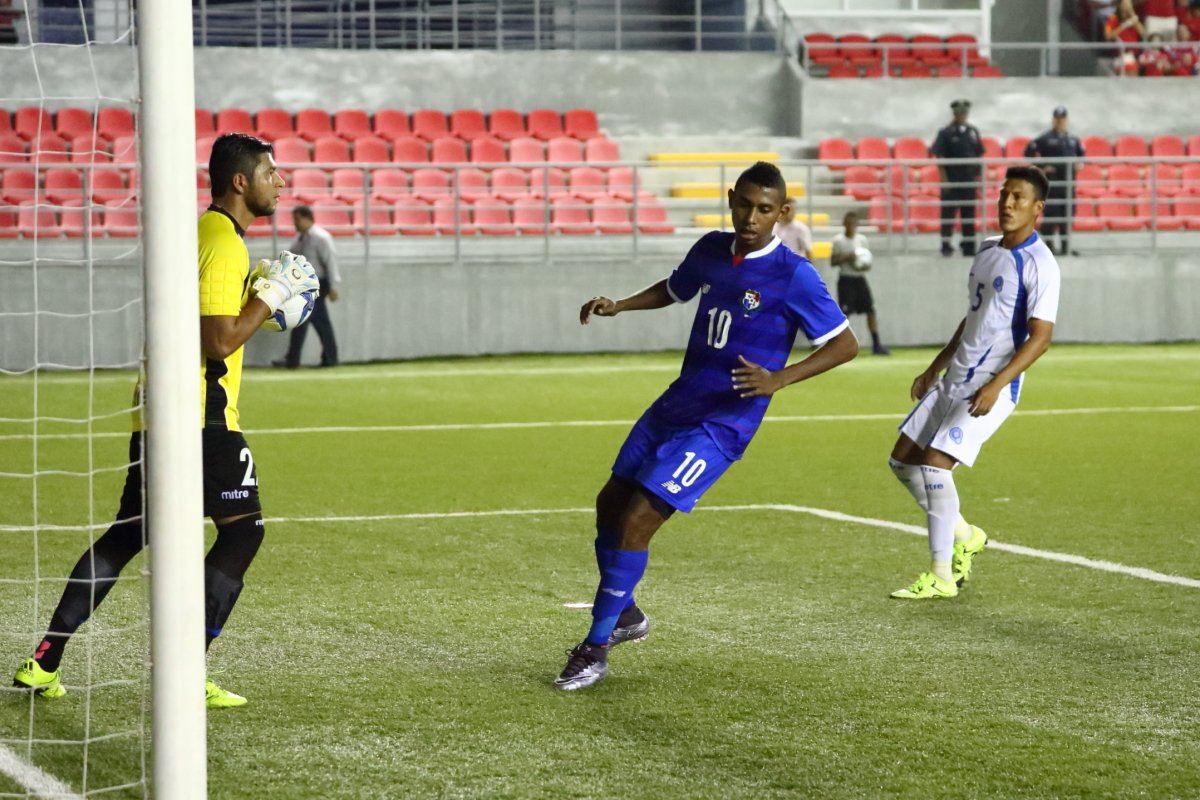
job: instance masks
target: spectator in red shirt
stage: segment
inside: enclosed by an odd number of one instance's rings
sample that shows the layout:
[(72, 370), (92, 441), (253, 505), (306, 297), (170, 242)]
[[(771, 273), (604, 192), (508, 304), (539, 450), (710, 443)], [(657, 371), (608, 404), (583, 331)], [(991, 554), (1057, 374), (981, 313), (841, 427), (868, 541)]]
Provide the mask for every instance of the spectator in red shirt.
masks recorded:
[(1190, 40), (1191, 36), (1190, 29), (1185, 25), (1178, 25), (1177, 36), (1178, 46), (1169, 49), (1167, 53), (1169, 61), (1166, 74), (1178, 76), (1190, 76), (1196, 74), (1197, 68), (1197, 55), (1195, 46)]
[(1137, 59), (1140, 75), (1145, 76), (1162, 76), (1170, 73), (1172, 66), (1170, 55), (1164, 45), (1164, 40), (1161, 34), (1155, 33), (1149, 35), (1146, 41), (1147, 46), (1138, 54)]
[(1176, 13), (1179, 24), (1188, 27), (1190, 34), (1189, 39), (1192, 41), (1200, 40), (1200, 9), (1192, 5), (1190, 0), (1178, 0), (1177, 5)]
[(1175, 35), (1177, 23), (1175, 3), (1171, 0), (1144, 0), (1140, 5), (1139, 11), (1144, 23), (1146, 34), (1160, 33), (1166, 39), (1170, 39)]
[[(1116, 14), (1110, 16), (1106, 22), (1104, 32), (1106, 40), (1121, 45), (1121, 43), (1139, 43), (1145, 35), (1145, 30), (1133, 9), (1132, 0), (1120, 0)], [(1121, 47), (1113, 63), (1113, 69), (1115, 73), (1138, 74), (1138, 65), (1136, 51), (1131, 51)]]

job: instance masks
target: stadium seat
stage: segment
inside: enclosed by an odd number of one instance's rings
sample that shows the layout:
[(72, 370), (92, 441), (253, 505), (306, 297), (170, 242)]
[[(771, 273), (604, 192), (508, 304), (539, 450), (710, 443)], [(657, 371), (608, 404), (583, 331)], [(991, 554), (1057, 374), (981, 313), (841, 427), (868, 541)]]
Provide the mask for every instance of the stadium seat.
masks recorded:
[(933, 73), (928, 63), (920, 62), (917, 63), (901, 65), (895, 77), (904, 78), (931, 78)]
[(365, 136), (373, 134), (369, 115), (363, 109), (343, 109), (334, 113), (332, 123), (333, 133), (350, 141), (355, 141)]
[(19, 204), (18, 209), (17, 229), (23, 238), (59, 238), (61, 234), (56, 213), (49, 206), (30, 201)]
[(528, 137), (519, 137), (511, 141), (509, 147), (509, 162), (514, 163), (535, 163), (546, 161), (543, 143), (537, 139)]
[(811, 64), (819, 66), (832, 66), (842, 64), (843, 60), (836, 46), (836, 40), (833, 35), (824, 33), (810, 33), (803, 37), (805, 55)]
[(89, 131), (89, 132), (75, 137), (70, 140), (70, 162), (84, 164), (94, 163), (108, 163), (112, 160), (107, 141)]
[(998, 159), (1003, 157), (1003, 147), (997, 138), (990, 136), (984, 136), (980, 138), (984, 149), (983, 157), (989, 159)]
[(877, 137), (865, 137), (858, 140), (856, 151), (856, 159), (861, 161), (866, 160), (874, 161), (885, 160), (890, 160), (892, 156), (890, 147), (885, 139)]
[(868, 79), (875, 79), (884, 77), (885, 71), (883, 65), (870, 65), (862, 68), (861, 77)]
[(594, 201), (592, 205), (592, 222), (601, 234), (631, 234), (634, 228), (630, 219), (631, 203), (612, 196), (605, 196)]
[(450, 176), (444, 170), (429, 167), (415, 169), (412, 176), (412, 194), (418, 199), (428, 203), (447, 197), (451, 194)]
[(1118, 158), (1136, 158), (1149, 156), (1149, 148), (1146, 142), (1141, 136), (1133, 135), (1123, 135), (1118, 136), (1114, 144), (1114, 156)]
[(1181, 178), (1183, 184), (1185, 188), (1185, 194), (1189, 194), (1193, 196), (1200, 196), (1200, 163), (1193, 162), (1182, 165)]
[(507, 162), (507, 155), (504, 141), (490, 135), (484, 134), (473, 139), (470, 144), (470, 163), (492, 165)]
[(894, 141), (893, 154), (895, 159), (900, 160), (915, 160), (926, 159), (930, 157), (927, 145), (924, 140), (914, 137), (899, 137)]
[(512, 216), (514, 225), (520, 233), (528, 235), (545, 235), (547, 230), (546, 215), (546, 208), (542, 200), (526, 197), (514, 201), (512, 207)]
[(903, 212), (900, 199), (880, 194), (870, 198), (868, 209), (868, 223), (882, 231), (891, 232), (900, 232), (903, 228)]
[(884, 180), (886, 193), (902, 197), (912, 194), (917, 193), (919, 173), (904, 165), (896, 164), (885, 169)]
[(577, 108), (566, 111), (563, 116), (563, 126), (564, 134), (579, 140), (584, 141), (600, 135), (597, 116), (594, 110)]
[(569, 193), (576, 197), (589, 202), (594, 202), (609, 195), (604, 174), (601, 170), (591, 167), (577, 167), (569, 170), (568, 177), (568, 185)]
[(96, 117), (96, 130), (102, 136), (111, 141), (122, 136), (131, 136), (136, 134), (134, 115), (129, 109), (121, 107), (105, 107), (98, 109)]
[(440, 164), (460, 164), (467, 163), (467, 145), (465, 141), (456, 137), (446, 135), (431, 140), (431, 163)]
[(312, 159), (309, 148), (309, 144), (299, 137), (290, 136), (278, 139), (274, 143), (274, 157), (278, 164), (283, 165), (310, 163)]
[(312, 159), (314, 163), (351, 163), (350, 147), (348, 142), (343, 138), (330, 134), (316, 140), (313, 144), (313, 152)]
[(1088, 198), (1098, 198), (1103, 196), (1107, 193), (1106, 184), (1103, 168), (1096, 164), (1086, 163), (1075, 172), (1076, 196)]
[(210, 136), (197, 137), (195, 154), (197, 164), (203, 164), (207, 165), (209, 163), (212, 147), (217, 137), (216, 135), (208, 135)]
[(66, 163), (70, 161), (70, 155), (67, 142), (56, 133), (52, 131), (46, 131), (32, 141), (29, 157), (29, 161), (36, 161), (42, 164), (57, 163)]
[[(0, 108), (0, 134), (5, 134), (12, 133), (12, 121), (10, 112), (5, 108)], [(15, 226), (15, 216), (13, 219), (13, 223)]]
[(883, 64), (890, 68), (897, 68), (915, 61), (908, 41), (903, 35), (892, 33), (879, 34), (875, 39), (876, 49)]
[(301, 168), (293, 171), (289, 177), (284, 192), (303, 203), (312, 204), (325, 201), (331, 196), (326, 172), (318, 168)]
[(979, 78), (998, 78), (1003, 77), (1002, 71), (998, 66), (987, 64), (973, 67), (971, 71), (972, 77)]
[(0, 178), (0, 204), (16, 206), (22, 203), (34, 201), (37, 197), (38, 182), (35, 171), (31, 168), (6, 168)]
[(1147, 185), (1153, 189), (1152, 194), (1162, 197), (1174, 197), (1187, 194), (1189, 189), (1183, 180), (1183, 171), (1181, 165), (1169, 163), (1157, 163), (1151, 166), (1150, 174), (1152, 178), (1152, 183), (1148, 180)]
[(632, 167), (614, 167), (609, 170), (608, 177), (608, 188), (610, 195), (622, 200), (631, 202), (640, 189), (640, 185), (637, 174)]
[(128, 238), (136, 237), (139, 232), (139, 217), (136, 202), (132, 199), (127, 199), (110, 201), (104, 204), (102, 229), (106, 235), (111, 237)]
[(1074, 214), (1071, 225), (1074, 230), (1084, 232), (1092, 232), (1103, 231), (1105, 227), (1104, 221), (1097, 216), (1095, 201), (1088, 197), (1076, 197), (1074, 204)]
[(509, 141), (526, 136), (526, 132), (523, 118), (520, 112), (510, 109), (498, 109), (492, 111), (488, 116), (488, 132), (494, 137), (504, 141)]
[(454, 175), (454, 180), (458, 195), (467, 203), (474, 203), (483, 198), (490, 196), (487, 173), (477, 168), (468, 167), (455, 170)]
[(941, 78), (959, 78), (963, 77), (964, 73), (963, 69), (956, 64), (946, 64), (938, 67), (936, 77)]
[(917, 193), (923, 196), (940, 197), (941, 182), (938, 167), (933, 164), (927, 164), (918, 168), (915, 172), (915, 176), (911, 182)]
[(880, 179), (880, 173), (878, 168), (864, 165), (855, 165), (846, 169), (843, 176), (845, 193), (859, 200), (869, 200), (885, 193), (884, 186)]
[(14, 112), (12, 130), (23, 139), (27, 141), (33, 140), (43, 133), (52, 132), (54, 128), (52, 115), (49, 110), (38, 107), (20, 107)]
[(590, 235), (596, 233), (596, 227), (591, 220), (589, 203), (576, 197), (566, 196), (551, 197), (551, 222), (552, 230), (556, 233), (566, 235)]
[(562, 163), (583, 162), (583, 156), (584, 144), (578, 140), (569, 137), (559, 136), (549, 140), (547, 144), (547, 161), (553, 163)]
[(72, 198), (63, 201), (60, 213), (60, 228), (67, 238), (80, 238), (86, 235), (91, 236), (98, 236), (102, 229), (102, 218), (99, 207), (81, 198)]
[(1099, 136), (1086, 136), (1080, 139), (1086, 158), (1110, 158), (1113, 154), (1113, 146), (1109, 139)]
[(1142, 177), (1140, 166), (1128, 164), (1112, 164), (1108, 168), (1107, 195), (1129, 198), (1135, 198), (1145, 193), (1145, 183)]
[(946, 37), (946, 53), (951, 58), (953, 63), (962, 68), (974, 67), (987, 65), (989, 61), (978, 52), (978, 42), (975, 36), (968, 34), (953, 34)]
[(321, 138), (336, 135), (332, 125), (332, 120), (329, 112), (323, 109), (309, 108), (298, 111), (295, 116), (294, 128), (296, 135), (313, 142)]
[[(331, 172), (330, 189), (333, 197), (343, 202), (353, 204), (361, 201), (368, 192), (375, 198), (380, 198), (380, 194), (376, 189), (380, 173), (389, 172), (399, 175), (399, 186), (394, 196), (383, 198), (390, 205), (399, 194), (406, 193), (407, 179), (402, 171), (394, 169), (378, 169), (371, 172), (356, 168), (337, 168)], [(368, 188), (368, 178), (371, 184)]]
[[(353, 236), (356, 232), (353, 220), (352, 207), (341, 203), (331, 197), (327, 197), (322, 203), (313, 206), (314, 215), (319, 224), (329, 232), (332, 236), (339, 237)], [(283, 218), (290, 219), (290, 212)]]
[(527, 131), (529, 136), (546, 141), (563, 135), (562, 117), (558, 111), (550, 109), (534, 109), (527, 115)]
[(1200, 230), (1200, 197), (1181, 197), (1175, 199), (1173, 202), (1174, 215), (1178, 218), (1182, 219), (1185, 227), (1189, 230)]
[(878, 54), (869, 36), (859, 33), (851, 33), (842, 35), (837, 38), (838, 48), (838, 55), (852, 66), (872, 64), (878, 62)]
[(554, 167), (529, 169), (529, 194), (535, 198), (542, 198), (548, 195), (552, 197), (568, 194), (567, 187), (567, 177), (564, 170)]
[(1185, 155), (1185, 149), (1183, 140), (1178, 136), (1165, 134), (1153, 136), (1150, 145), (1150, 155), (1157, 157), (1181, 157)]
[(1004, 158), (1024, 163), (1026, 160), (1024, 154), (1025, 149), (1030, 140), (1029, 137), (1021, 136), (1012, 136), (1005, 141), (1004, 150)]
[(197, 137), (214, 135), (216, 131), (213, 114), (210, 110), (197, 108), (194, 113), (195, 119), (195, 132)]
[(506, 167), (494, 170), (491, 179), (491, 188), (492, 194), (511, 203), (518, 199), (530, 196), (527, 178), (527, 173), (523, 170), (515, 168)]
[(353, 162), (358, 163), (385, 163), (390, 161), (391, 155), (388, 143), (384, 138), (367, 134), (353, 140)]
[(437, 233), (444, 235), (473, 235), (476, 231), (470, 220), (470, 204), (453, 197), (443, 197), (433, 202), (433, 224)]
[[(909, 195), (906, 205), (908, 217), (908, 228), (909, 232), (930, 233), (936, 233), (940, 230), (941, 220), (941, 204), (939, 198), (922, 195)], [(976, 215), (979, 220), (985, 219), (984, 215)]]
[(412, 135), (430, 141), (450, 135), (445, 113), (441, 111), (432, 109), (422, 109), (413, 112), (411, 119)]
[(602, 163), (618, 161), (620, 157), (618, 144), (602, 135), (588, 139), (584, 146), (584, 161), (590, 163)]
[[(818, 159), (825, 161), (852, 161), (854, 157), (852, 144), (849, 140), (841, 137), (830, 137), (821, 140), (818, 146)], [(848, 166), (844, 164), (828, 164), (828, 168), (832, 170), (843, 170)]]
[(1184, 220), (1173, 213), (1171, 200), (1162, 196), (1153, 204), (1149, 195), (1143, 195), (1135, 199), (1136, 214), (1139, 219), (1144, 220), (1150, 229), (1165, 230), (1181, 230), (1184, 226)]
[(511, 207), (510, 203), (498, 197), (489, 197), (476, 202), (472, 207), (472, 223), (482, 235), (500, 236), (516, 235), (517, 229), (513, 224)]
[[(112, 161), (116, 164), (123, 164), (128, 165), (137, 163), (137, 142), (135, 136), (123, 136), (113, 141), (112, 146)], [(203, 163), (207, 164), (208, 159), (207, 154), (203, 159)]]
[(1194, 157), (1200, 156), (1200, 134), (1193, 134), (1188, 137), (1187, 142), (1187, 155)]
[(257, 112), (254, 119), (256, 132), (259, 137), (271, 142), (286, 137), (291, 137), (295, 135), (291, 113), (281, 108), (265, 108)]
[(414, 136), (400, 136), (392, 142), (392, 162), (403, 164), (420, 164), (429, 162), (428, 146), (425, 141)]
[(675, 228), (669, 221), (666, 209), (656, 196), (648, 193), (640, 193), (638, 197), (634, 208), (635, 222), (640, 233), (647, 234), (674, 234)]
[(78, 170), (69, 168), (52, 168), (45, 171), (43, 179), (43, 196), (51, 205), (61, 205), (66, 199), (83, 199), (83, 185), (82, 176)]
[(451, 134), (467, 141), (472, 141), (481, 136), (487, 135), (487, 128), (485, 116), (482, 112), (476, 109), (460, 109), (453, 112), (450, 117), (450, 126), (449, 130)]
[(361, 235), (380, 236), (395, 235), (398, 231), (392, 220), (392, 212), (387, 204), (365, 202), (361, 199), (353, 204), (352, 220), (355, 231)]
[(256, 131), (250, 112), (244, 109), (229, 108), (217, 110), (215, 120), (215, 129), (218, 134), (234, 132), (252, 134)]
[(939, 36), (931, 34), (916, 34), (911, 37), (911, 50), (915, 58), (927, 66), (939, 66), (952, 63), (953, 59), (947, 54), (944, 42)]
[(406, 196), (397, 200), (393, 210), (394, 223), (400, 235), (417, 236), (428, 236), (436, 233), (432, 223), (432, 211), (429, 205), (410, 196)]
[(27, 160), (25, 142), (15, 134), (0, 134), (0, 163), (25, 163)]
[(122, 171), (114, 168), (99, 168), (91, 171), (89, 178), (92, 200), (99, 205), (103, 205), (112, 200), (124, 200), (132, 197), (132, 190), (126, 186), (124, 175)]
[(65, 107), (58, 110), (55, 116), (55, 131), (65, 139), (70, 140), (85, 134), (91, 135), (93, 131), (93, 119), (91, 111), (82, 108), (72, 107)]
[(13, 239), (19, 237), (18, 222), (18, 214), (16, 208), (7, 208), (0, 206), (0, 239)]
[(1097, 212), (1099, 217), (1103, 219), (1108, 228), (1115, 231), (1131, 231), (1140, 230), (1146, 227), (1146, 220), (1138, 218), (1135, 205), (1129, 197), (1114, 197), (1110, 196), (1097, 200)]
[(396, 109), (383, 109), (375, 112), (373, 120), (373, 129), (375, 134), (384, 138), (393, 140), (412, 134), (408, 115), (403, 111)]
[(828, 69), (825, 77), (836, 79), (855, 79), (861, 77), (860, 69), (856, 66), (848, 65), (832, 65)]

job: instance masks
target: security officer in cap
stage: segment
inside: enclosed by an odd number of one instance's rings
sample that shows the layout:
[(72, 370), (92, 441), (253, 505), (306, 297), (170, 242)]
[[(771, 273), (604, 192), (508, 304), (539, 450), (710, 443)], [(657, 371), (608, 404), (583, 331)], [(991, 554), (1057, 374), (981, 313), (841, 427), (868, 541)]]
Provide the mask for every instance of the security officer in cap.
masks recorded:
[[(1068, 113), (1066, 107), (1060, 106), (1053, 110), (1052, 128), (1027, 144), (1024, 155), (1029, 158), (1046, 173), (1050, 180), (1049, 191), (1045, 206), (1041, 231), (1044, 237), (1058, 233), (1060, 244), (1059, 255), (1069, 254), (1068, 240), (1074, 189), (1074, 163), (1038, 163), (1036, 159), (1059, 158), (1083, 158), (1084, 152), (1079, 139), (1068, 132)], [(1052, 243), (1047, 237), (1047, 245)]]
[(940, 130), (930, 150), (933, 156), (944, 161), (938, 166), (941, 185), (941, 251), (944, 256), (954, 255), (951, 240), (956, 213), (961, 215), (962, 238), (961, 247), (963, 255), (974, 256), (976, 251), (975, 232), (975, 203), (981, 172), (980, 164), (954, 163), (959, 159), (977, 159), (983, 157), (984, 149), (978, 129), (966, 122), (971, 103), (961, 98), (951, 103), (953, 122)]

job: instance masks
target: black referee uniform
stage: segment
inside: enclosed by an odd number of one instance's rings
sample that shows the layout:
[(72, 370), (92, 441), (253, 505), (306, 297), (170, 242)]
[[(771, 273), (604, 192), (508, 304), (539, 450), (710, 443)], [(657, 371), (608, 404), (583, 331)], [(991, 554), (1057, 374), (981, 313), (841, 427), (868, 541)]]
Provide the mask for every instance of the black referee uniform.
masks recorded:
[[(1050, 129), (1028, 143), (1024, 155), (1045, 171), (1050, 179), (1050, 184), (1041, 229), (1044, 238), (1058, 232), (1060, 245), (1059, 254), (1066, 255), (1069, 251), (1068, 241), (1074, 196), (1074, 163), (1039, 163), (1036, 159), (1057, 158), (1083, 158), (1084, 151), (1079, 139), (1069, 133), (1063, 124), (1062, 130)], [(1054, 110), (1055, 120), (1066, 120), (1067, 109), (1060, 106)]]
[(978, 129), (965, 121), (971, 102), (964, 100), (958, 100), (950, 104), (955, 116), (954, 122), (939, 130), (930, 151), (932, 155), (946, 163), (940, 165), (945, 173), (945, 181), (940, 190), (942, 254), (953, 255), (951, 241), (956, 214), (961, 217), (962, 235), (961, 248), (964, 255), (973, 257), (976, 251), (975, 230), (975, 206), (981, 171), (980, 164), (955, 163), (960, 159), (977, 159), (983, 156), (984, 150)]

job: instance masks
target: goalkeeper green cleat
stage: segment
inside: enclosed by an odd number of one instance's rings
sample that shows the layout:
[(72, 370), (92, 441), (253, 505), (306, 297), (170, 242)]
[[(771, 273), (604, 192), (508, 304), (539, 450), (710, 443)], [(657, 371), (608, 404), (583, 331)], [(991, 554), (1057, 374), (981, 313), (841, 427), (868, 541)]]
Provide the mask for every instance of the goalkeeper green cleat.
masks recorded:
[(957, 586), (962, 587), (970, 578), (972, 567), (973, 558), (983, 552), (988, 542), (988, 538), (983, 530), (972, 525), (970, 538), (962, 542), (955, 542), (953, 550), (952, 570)]
[(907, 587), (891, 593), (890, 597), (897, 599), (935, 599), (954, 598), (958, 593), (958, 589), (954, 582), (940, 578), (930, 572), (921, 574), (914, 583)]
[(238, 707), (246, 705), (248, 701), (245, 697), (223, 689), (210, 679), (206, 681), (205, 687), (206, 695), (206, 708), (211, 709), (218, 709)]
[(36, 695), (49, 699), (57, 699), (63, 697), (67, 692), (61, 685), (61, 669), (51, 672), (45, 671), (35, 659), (29, 657), (17, 671), (12, 684), (17, 687), (33, 689)]

